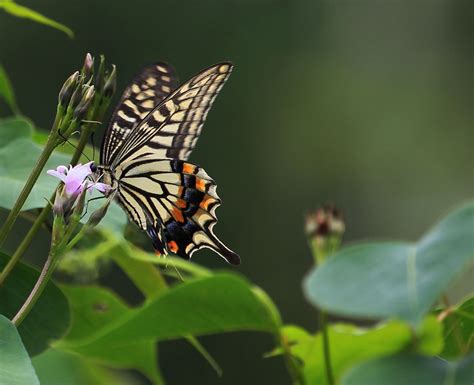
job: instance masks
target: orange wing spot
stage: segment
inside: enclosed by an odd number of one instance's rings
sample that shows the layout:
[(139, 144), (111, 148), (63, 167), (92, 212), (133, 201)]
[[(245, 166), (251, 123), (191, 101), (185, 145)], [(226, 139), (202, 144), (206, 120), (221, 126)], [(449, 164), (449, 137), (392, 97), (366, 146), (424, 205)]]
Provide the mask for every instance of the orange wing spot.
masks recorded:
[(193, 165), (188, 163), (184, 163), (183, 166), (183, 173), (190, 174), (194, 174), (196, 167)]
[(185, 222), (183, 215), (181, 210), (177, 208), (173, 208), (172, 213), (173, 216), (175, 220), (182, 223), (183, 222)]
[(185, 208), (187, 207), (187, 203), (184, 199), (178, 198), (176, 202), (176, 206), (180, 208)]
[(172, 253), (176, 253), (177, 252), (179, 248), (178, 244), (175, 241), (171, 241), (167, 243), (168, 247), (168, 248)]
[(200, 178), (196, 178), (196, 189), (200, 191), (205, 192), (206, 190), (206, 182), (205, 180)]
[(160, 251), (155, 249), (155, 255), (159, 257), (161, 257), (163, 255)]
[(200, 207), (203, 209), (207, 211), (209, 207), (209, 205), (215, 202), (215, 199), (210, 196), (206, 194), (202, 201), (201, 200)]
[(178, 192), (178, 196), (183, 196), (184, 189), (183, 186), (179, 186)]

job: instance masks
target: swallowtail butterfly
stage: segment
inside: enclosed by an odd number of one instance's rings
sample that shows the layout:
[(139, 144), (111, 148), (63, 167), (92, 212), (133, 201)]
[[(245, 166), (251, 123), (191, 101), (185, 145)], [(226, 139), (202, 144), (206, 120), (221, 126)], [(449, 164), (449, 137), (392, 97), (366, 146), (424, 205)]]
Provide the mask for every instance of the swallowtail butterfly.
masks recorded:
[(129, 217), (139, 228), (147, 233), (151, 239), (157, 255), (165, 255), (170, 252), (187, 259), (191, 258), (194, 252), (202, 248), (208, 248), (218, 253), (228, 262), (235, 265), (240, 263), (240, 257), (224, 245), (212, 232), (217, 220), (215, 212), (221, 202), (217, 194), (215, 181), (200, 167), (187, 161), (197, 142), (209, 109), (231, 72), (233, 64), (225, 62), (207, 68), (179, 86), (174, 70), (168, 64), (158, 63), (145, 67), (125, 90), (106, 130), (100, 153), (100, 164), (94, 167), (96, 177), (112, 187), (107, 194), (110, 199), (115, 199), (127, 213)]

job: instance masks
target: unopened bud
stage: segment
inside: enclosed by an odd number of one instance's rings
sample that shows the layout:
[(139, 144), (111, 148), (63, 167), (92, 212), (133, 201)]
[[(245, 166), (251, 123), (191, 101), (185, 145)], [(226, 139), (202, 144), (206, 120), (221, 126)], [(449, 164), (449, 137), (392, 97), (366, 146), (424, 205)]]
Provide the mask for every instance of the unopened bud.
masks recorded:
[(76, 88), (79, 76), (79, 72), (77, 71), (71, 75), (65, 82), (63, 85), (59, 94), (58, 100), (60, 105), (64, 108), (68, 106), (70, 100), (73, 93)]
[(94, 86), (84, 86), (87, 87), (83, 93), (82, 99), (81, 100), (75, 109), (73, 115), (73, 119), (77, 121), (81, 121), (85, 116), (90, 106), (95, 94)]
[(65, 189), (64, 185), (61, 185), (56, 191), (55, 198), (53, 206), (53, 212), (55, 216), (65, 218), (69, 217), (72, 208), (76, 200), (76, 198), (67, 195)]
[(333, 253), (338, 249), (345, 231), (345, 224), (342, 213), (339, 209), (332, 205), (326, 205), (307, 215), (305, 222), (305, 231), (313, 248), (313, 252), (318, 263), (323, 262), (326, 256)]
[(103, 89), (105, 82), (104, 76), (105, 74), (105, 57), (102, 55), (100, 55), (100, 60), (98, 69), (94, 80), (94, 84), (98, 93), (101, 93)]
[(105, 215), (111, 202), (111, 199), (107, 199), (104, 205), (103, 205), (98, 209), (91, 214), (89, 219), (87, 223), (87, 225), (93, 227), (97, 225), (102, 219)]
[(112, 97), (116, 90), (117, 83), (116, 82), (116, 66), (112, 64), (112, 69), (105, 83), (103, 94), (104, 94), (104, 97), (109, 99)]
[(86, 80), (90, 78), (93, 72), (94, 60), (91, 54), (89, 53), (87, 53), (85, 57), (84, 63), (81, 71), (84, 76)]

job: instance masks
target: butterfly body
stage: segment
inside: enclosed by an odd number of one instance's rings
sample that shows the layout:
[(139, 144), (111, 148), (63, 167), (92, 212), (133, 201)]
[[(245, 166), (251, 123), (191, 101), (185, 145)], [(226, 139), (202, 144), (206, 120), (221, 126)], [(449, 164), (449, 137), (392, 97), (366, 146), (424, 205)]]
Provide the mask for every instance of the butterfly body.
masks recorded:
[(101, 165), (97, 166), (96, 175), (105, 183), (112, 186), (107, 195), (118, 202), (137, 226), (148, 234), (157, 254), (165, 255), (170, 252), (189, 259), (194, 252), (202, 248), (210, 248), (231, 264), (239, 264), (241, 259), (214, 235), (213, 228), (217, 220), (215, 211), (221, 202), (217, 194), (215, 181), (200, 167), (187, 160), (197, 141), (207, 114), (217, 94), (232, 70), (231, 63), (223, 63), (212, 66), (175, 89), (175, 71), (165, 63), (158, 63), (144, 69), (125, 91), (110, 123), (101, 148)]

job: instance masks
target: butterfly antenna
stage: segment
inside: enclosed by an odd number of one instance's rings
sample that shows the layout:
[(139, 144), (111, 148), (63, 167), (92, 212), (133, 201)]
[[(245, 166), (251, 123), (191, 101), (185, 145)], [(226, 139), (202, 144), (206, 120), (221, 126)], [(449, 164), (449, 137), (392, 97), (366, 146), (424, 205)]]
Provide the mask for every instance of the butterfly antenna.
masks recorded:
[[(61, 138), (70, 145), (77, 150), (78, 150), (78, 147), (69, 141), (68, 138), (64, 137), (60, 131), (58, 131)], [(81, 149), (81, 153), (88, 161), (92, 161), (91, 160)]]

